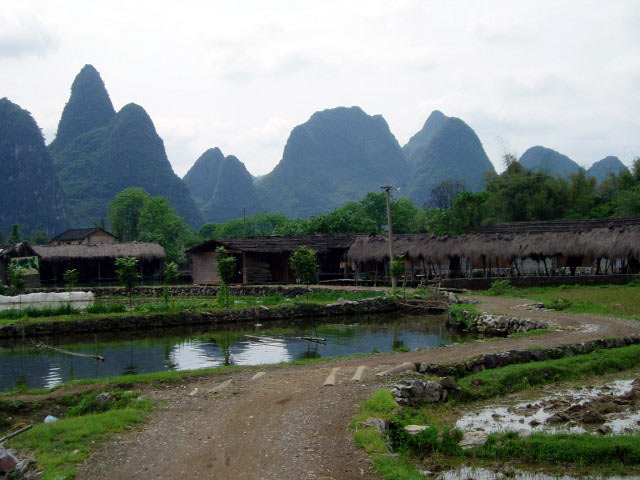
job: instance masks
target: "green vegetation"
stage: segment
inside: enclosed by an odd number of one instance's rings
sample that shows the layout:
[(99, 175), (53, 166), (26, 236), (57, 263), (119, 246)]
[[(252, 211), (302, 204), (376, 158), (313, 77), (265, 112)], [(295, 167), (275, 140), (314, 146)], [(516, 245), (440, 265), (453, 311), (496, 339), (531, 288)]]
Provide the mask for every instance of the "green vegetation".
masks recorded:
[(190, 196), (186, 185), (175, 175), (167, 158), (162, 139), (158, 136), (152, 121), (142, 107), (131, 103), (114, 113), (103, 83), (97, 71), (88, 65), (79, 73), (72, 87), (71, 96), (60, 121), (57, 136), (49, 149), (53, 155), (58, 177), (65, 194), (70, 219), (77, 227), (85, 227), (106, 216), (108, 204), (117, 193), (128, 187), (138, 187), (155, 196), (164, 196), (190, 226), (197, 227), (203, 223), (202, 216)]
[(139, 279), (138, 268), (138, 259), (134, 257), (126, 257), (124, 258), (119, 258), (115, 259), (116, 273), (119, 281), (124, 287), (128, 294), (130, 307), (132, 307), (132, 292), (136, 285)]
[(224, 302), (224, 303), (228, 308), (230, 297), (228, 290), (228, 286), (233, 279), (236, 267), (236, 260), (234, 256), (228, 255), (224, 247), (220, 246), (215, 250), (216, 256), (216, 263), (218, 274), (221, 279), (221, 285), (218, 294), (219, 300)]
[[(640, 345), (596, 351), (588, 354), (554, 360), (509, 366), (470, 375), (457, 380), (463, 391), (452, 396), (447, 403), (427, 405), (421, 408), (397, 407), (389, 391), (380, 390), (362, 404), (360, 413), (351, 421), (356, 443), (372, 456), (372, 462), (383, 478), (413, 478), (418, 473), (413, 464), (423, 462), (427, 454), (434, 463), (445, 465), (455, 465), (462, 461), (492, 460), (526, 462), (530, 464), (547, 463), (568, 466), (607, 466), (616, 468), (640, 464), (640, 435), (599, 436), (584, 434), (556, 434), (536, 433), (528, 437), (520, 437), (514, 432), (491, 434), (486, 445), (465, 451), (457, 445), (463, 434), (446, 426), (459, 415), (460, 402), (473, 402), (563, 381), (572, 381), (599, 376), (608, 373), (640, 368)], [(396, 457), (389, 456), (386, 440), (375, 428), (363, 426), (362, 422), (371, 417), (380, 418), (387, 422), (389, 441)], [(403, 430), (408, 424), (427, 425), (427, 429), (411, 437)]]
[(78, 282), (79, 274), (78, 269), (67, 268), (63, 275), (63, 279), (66, 285), (66, 289), (70, 292)]
[[(319, 269), (317, 255), (316, 251), (305, 246), (300, 246), (297, 251), (291, 254), (289, 261), (290, 267), (294, 270), (296, 277), (304, 282), (308, 285), (314, 281)], [(307, 291), (307, 301), (310, 294)]]
[(611, 285), (593, 286), (565, 285), (550, 287), (515, 288), (506, 292), (508, 296), (533, 300), (543, 303), (546, 308), (552, 308), (573, 313), (586, 313), (598, 315), (634, 318), (640, 313), (640, 286), (632, 282), (626, 285)]
[(25, 275), (23, 269), (14, 264), (11, 264), (8, 269), (7, 274), (9, 285), (14, 295), (20, 295), (25, 290), (26, 286), (26, 282)]
[(458, 383), (462, 390), (454, 396), (457, 400), (467, 402), (494, 397), (560, 381), (573, 380), (615, 372), (629, 370), (640, 366), (640, 344), (626, 347), (602, 350), (598, 350), (589, 354), (580, 355), (553, 360), (511, 365), (497, 369), (487, 370), (461, 378)]
[(139, 399), (137, 393), (115, 391), (110, 393), (112, 401), (101, 403), (95, 400), (99, 392), (89, 392), (85, 394), (66, 396), (58, 403), (71, 402), (66, 417), (52, 423), (38, 423), (30, 430), (10, 440), (7, 446), (27, 452), (34, 456), (39, 469), (44, 471), (43, 480), (59, 480), (75, 478), (75, 466), (85, 459), (94, 445), (104, 441), (116, 433), (146, 421), (151, 408), (150, 401)]
[(183, 257), (185, 243), (191, 234), (189, 229), (182, 219), (170, 205), (166, 198), (150, 196), (143, 188), (130, 187), (119, 192), (107, 206), (110, 225), (115, 235), (122, 241), (135, 241), (156, 242), (163, 246), (168, 258), (172, 261), (177, 261)]
[(516, 459), (525, 462), (570, 464), (578, 466), (595, 465), (638, 465), (640, 461), (640, 435), (629, 435), (599, 436), (584, 434), (534, 434), (526, 438), (519, 438), (514, 432), (490, 435), (489, 439), (483, 447), (474, 449), (474, 454), (481, 458), (508, 460)]
[(454, 318), (459, 325), (465, 328), (469, 328), (471, 325), (471, 321), (483, 313), (477, 309), (474, 305), (468, 304), (453, 304), (449, 306), (447, 313), (449, 318)]
[(510, 292), (514, 292), (514, 287), (510, 284), (509, 280), (495, 280), (491, 285), (487, 293), (491, 295), (503, 295)]
[(45, 145), (42, 132), (29, 112), (5, 98), (0, 98), (0, 171), (0, 229), (4, 232), (12, 232), (7, 243), (15, 243), (12, 225), (20, 225), (22, 230), (19, 240), (26, 238), (36, 230), (41, 230), (49, 234), (57, 233), (65, 228), (67, 224), (63, 192), (56, 176), (53, 160)]
[(545, 329), (538, 329), (521, 332), (514, 333), (509, 335), (510, 338), (516, 338), (532, 336), (548, 333), (552, 331), (552, 330), (544, 328)]

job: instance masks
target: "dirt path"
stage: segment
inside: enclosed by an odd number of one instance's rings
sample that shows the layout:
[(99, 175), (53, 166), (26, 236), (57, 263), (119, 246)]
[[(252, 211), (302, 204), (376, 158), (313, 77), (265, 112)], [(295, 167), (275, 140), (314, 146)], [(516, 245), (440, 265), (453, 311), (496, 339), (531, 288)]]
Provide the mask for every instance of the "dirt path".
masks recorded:
[[(266, 479), (291, 480), (308, 479), (341, 480), (378, 478), (370, 467), (366, 455), (354, 445), (348, 427), (360, 404), (374, 390), (392, 384), (392, 379), (374, 375), (389, 366), (408, 361), (437, 363), (454, 361), (483, 353), (496, 352), (536, 345), (558, 345), (605, 337), (615, 337), (638, 332), (640, 323), (629, 320), (518, 309), (526, 300), (488, 297), (479, 308), (489, 312), (510, 314), (553, 322), (560, 331), (523, 338), (483, 341), (404, 353), (375, 356), (301, 367), (266, 368), (261, 378), (251, 379), (257, 371), (245, 370), (223, 376), (212, 376), (169, 387), (154, 386), (143, 393), (153, 400), (162, 402), (149, 423), (140, 431), (119, 435), (114, 441), (99, 448), (81, 467), (78, 478), (119, 480), (204, 478), (213, 479)], [(325, 380), (334, 367), (338, 367), (335, 386), (322, 386)], [(350, 380), (359, 365), (367, 366), (361, 383)], [(217, 387), (219, 392), (209, 392)]]

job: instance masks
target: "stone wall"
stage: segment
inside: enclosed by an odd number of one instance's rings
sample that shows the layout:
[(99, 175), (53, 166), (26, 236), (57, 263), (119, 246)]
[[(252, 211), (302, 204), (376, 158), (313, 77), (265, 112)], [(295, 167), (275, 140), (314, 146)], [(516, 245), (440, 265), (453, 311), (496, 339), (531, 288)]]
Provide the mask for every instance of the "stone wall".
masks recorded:
[(521, 350), (510, 350), (505, 352), (485, 354), (473, 359), (453, 364), (430, 364), (424, 363), (419, 366), (418, 371), (443, 377), (448, 376), (460, 377), (485, 370), (502, 367), (507, 365), (555, 359), (593, 352), (597, 349), (617, 348), (640, 343), (640, 335), (630, 335), (616, 339), (600, 339), (557, 347)]
[(546, 323), (527, 318), (511, 317), (503, 315), (496, 315), (484, 313), (478, 315), (477, 312), (470, 310), (465, 310), (460, 313), (464, 319), (463, 323), (454, 316), (449, 313), (448, 318), (448, 324), (459, 327), (474, 333), (495, 336), (506, 336), (514, 333), (518, 333), (549, 328)]

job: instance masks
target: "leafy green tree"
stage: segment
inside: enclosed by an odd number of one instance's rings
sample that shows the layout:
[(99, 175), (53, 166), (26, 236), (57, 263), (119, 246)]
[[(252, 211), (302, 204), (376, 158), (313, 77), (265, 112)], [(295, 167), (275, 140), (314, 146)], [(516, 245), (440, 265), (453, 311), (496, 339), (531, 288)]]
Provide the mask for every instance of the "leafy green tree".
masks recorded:
[(168, 301), (169, 292), (168, 290), (168, 286), (175, 285), (178, 283), (179, 278), (179, 274), (178, 265), (174, 262), (165, 262), (164, 266), (163, 279), (164, 288), (163, 289), (163, 293), (165, 300), (165, 302)]
[(221, 279), (221, 285), (219, 293), (228, 308), (229, 304), (229, 297), (228, 286), (232, 281), (235, 274), (236, 266), (236, 260), (234, 256), (228, 254), (222, 245), (215, 249), (217, 267), (218, 273)]
[[(292, 269), (296, 274), (297, 277), (306, 283), (307, 287), (315, 278), (319, 270), (317, 252), (303, 245), (298, 248), (295, 252), (290, 255), (289, 262)], [(308, 292), (307, 294), (307, 302), (308, 300)]]
[(384, 193), (377, 193), (369, 192), (360, 202), (360, 204), (363, 208), (365, 215), (374, 222), (376, 228), (375, 232), (381, 232), (384, 225), (388, 224), (387, 223), (386, 198)]
[(406, 271), (405, 259), (403, 255), (397, 255), (391, 263), (390, 269), (390, 273), (393, 278), (395, 278), (396, 282), (404, 276)]
[(12, 227), (10, 235), (7, 241), (7, 243), (11, 245), (12, 244), (18, 243), (22, 241), (22, 239), (20, 231), (20, 225), (18, 224), (12, 224)]
[(615, 203), (616, 204), (615, 211), (616, 215), (621, 216), (640, 216), (640, 185), (620, 192), (617, 197)]
[(120, 283), (123, 285), (129, 297), (130, 309), (132, 306), (132, 293), (140, 277), (138, 271), (138, 266), (139, 262), (137, 258), (133, 257), (125, 257), (115, 259), (116, 270), (116, 274)]
[(167, 199), (163, 197), (153, 197), (149, 196), (145, 200), (141, 210), (138, 224), (139, 234), (138, 240), (147, 241), (155, 241), (164, 247), (168, 258), (172, 261), (178, 261), (183, 255), (184, 242), (188, 229), (182, 218), (177, 215), (174, 208), (171, 207)]
[(36, 230), (31, 236), (30, 243), (34, 245), (45, 245), (49, 243), (49, 238), (45, 231), (40, 230)]
[(70, 292), (77, 283), (79, 278), (79, 273), (77, 269), (70, 268), (65, 270), (63, 274), (63, 279), (65, 282), (67, 291)]
[(24, 270), (15, 264), (11, 264), (8, 269), (7, 275), (9, 284), (11, 288), (15, 295), (21, 295), (26, 288), (26, 280)]
[(140, 219), (145, 203), (150, 196), (143, 188), (131, 187), (123, 190), (116, 195), (115, 199), (108, 203), (108, 217), (112, 232), (122, 241), (134, 241), (138, 239), (140, 231), (139, 227)]

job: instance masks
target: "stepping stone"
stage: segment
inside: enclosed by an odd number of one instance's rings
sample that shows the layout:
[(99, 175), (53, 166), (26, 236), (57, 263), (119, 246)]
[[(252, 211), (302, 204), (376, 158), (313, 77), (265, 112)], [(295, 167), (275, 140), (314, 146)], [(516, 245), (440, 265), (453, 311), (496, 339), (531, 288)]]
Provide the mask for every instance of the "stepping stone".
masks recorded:
[(250, 379), (252, 380), (256, 380), (266, 375), (266, 372), (258, 372)]
[(361, 381), (364, 370), (368, 367), (364, 366), (358, 366), (358, 367), (355, 373), (351, 379), (351, 381)]
[(414, 436), (428, 428), (428, 426), (420, 425), (406, 425), (404, 428), (405, 432), (409, 435)]
[(232, 379), (229, 379), (208, 390), (209, 393), (218, 393), (222, 391), (232, 384)]
[(194, 396), (198, 393), (199, 389), (197, 387), (187, 395), (191, 396), (189, 397), (193, 397)]
[(333, 386), (335, 385), (336, 377), (337, 372), (340, 370), (340, 367), (334, 367), (324, 383), (324, 386)]
[(385, 376), (391, 374), (399, 373), (407, 371), (416, 370), (416, 365), (412, 362), (406, 362), (379, 373), (378, 372), (377, 376)]

